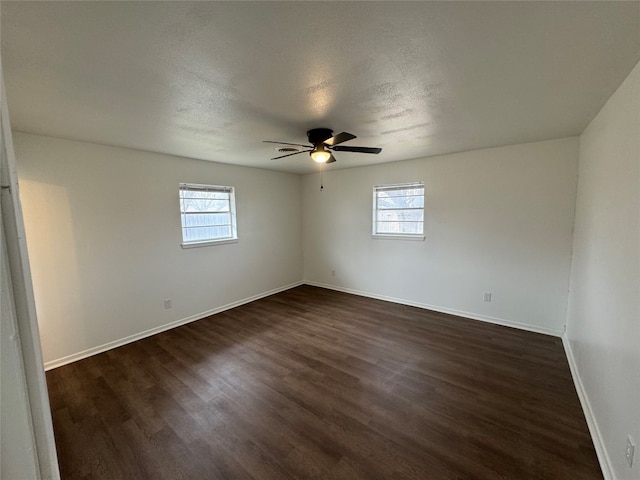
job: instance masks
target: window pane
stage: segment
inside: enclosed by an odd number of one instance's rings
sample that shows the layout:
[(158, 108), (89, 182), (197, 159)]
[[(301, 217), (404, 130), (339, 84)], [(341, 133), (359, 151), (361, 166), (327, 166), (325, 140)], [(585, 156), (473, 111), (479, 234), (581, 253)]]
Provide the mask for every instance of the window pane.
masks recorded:
[(423, 221), (423, 217), (424, 213), (423, 210), (382, 210), (377, 212), (377, 221)]
[(384, 187), (378, 187), (376, 192), (383, 193), (389, 196), (394, 196), (417, 195), (424, 195), (424, 186), (408, 186), (406, 187), (392, 187), (388, 188)]
[(375, 199), (374, 233), (400, 235), (422, 235), (424, 218), (424, 186), (420, 184), (410, 185), (393, 185), (374, 187)]
[(207, 199), (182, 199), (182, 212), (229, 212), (230, 203), (228, 199), (219, 200)]
[(227, 225), (231, 224), (231, 219), (229, 213), (204, 213), (202, 214), (186, 214), (182, 216), (182, 226), (185, 227), (205, 226), (222, 225)]
[(391, 234), (423, 234), (423, 222), (380, 222), (377, 224), (378, 228), (376, 233)]
[(185, 242), (205, 241), (214, 239), (231, 238), (231, 226), (219, 226), (217, 227), (205, 227), (187, 228), (183, 229), (183, 238)]
[(236, 238), (235, 222), (234, 191), (233, 187), (227, 187), (181, 184), (179, 191), (181, 214), (181, 220), (183, 243), (202, 242), (213, 240)]
[(199, 191), (181, 190), (181, 198), (198, 199), (228, 199), (229, 195), (229, 192), (204, 191)]
[(388, 197), (383, 195), (378, 195), (377, 209), (402, 208), (424, 208), (424, 196), (392, 196)]

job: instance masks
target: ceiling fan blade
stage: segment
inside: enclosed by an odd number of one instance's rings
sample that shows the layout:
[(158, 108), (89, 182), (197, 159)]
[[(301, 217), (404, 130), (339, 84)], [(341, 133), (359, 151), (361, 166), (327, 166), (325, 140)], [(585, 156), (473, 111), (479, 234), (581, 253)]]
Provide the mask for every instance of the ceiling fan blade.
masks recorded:
[(268, 143), (284, 145), (300, 146), (303, 147), (307, 148), (310, 146), (307, 144), (302, 144), (292, 143), (273, 141), (263, 141), (263, 143)]
[(355, 135), (346, 132), (342, 132), (338, 134), (323, 141), (324, 144), (331, 146), (337, 145), (352, 139), (357, 138)]
[(271, 160), (275, 160), (291, 156), (306, 152), (311, 152), (312, 150), (308, 149), (310, 150), (303, 150), (288, 154), (272, 158), (271, 159)]
[(332, 150), (339, 151), (354, 152), (361, 153), (378, 154), (383, 150), (380, 148), (365, 147), (347, 146), (337, 146), (332, 148)]
[(336, 159), (332, 154), (329, 159), (324, 163), (327, 164), (331, 163), (336, 162)]

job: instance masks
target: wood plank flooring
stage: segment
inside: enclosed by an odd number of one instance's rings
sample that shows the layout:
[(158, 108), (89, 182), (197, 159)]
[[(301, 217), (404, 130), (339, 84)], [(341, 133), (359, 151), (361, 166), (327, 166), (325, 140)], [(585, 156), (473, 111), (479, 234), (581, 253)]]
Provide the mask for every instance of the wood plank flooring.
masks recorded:
[(349, 479), (492, 479), (602, 479), (600, 471), (560, 339), (419, 309), (308, 286), (302, 286), (47, 372), (62, 479)]

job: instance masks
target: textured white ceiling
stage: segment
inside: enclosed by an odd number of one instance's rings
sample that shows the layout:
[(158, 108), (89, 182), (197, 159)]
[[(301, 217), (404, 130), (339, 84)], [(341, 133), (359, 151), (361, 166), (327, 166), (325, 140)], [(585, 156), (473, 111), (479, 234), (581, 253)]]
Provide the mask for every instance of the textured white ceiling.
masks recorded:
[(336, 152), (337, 162), (326, 168), (343, 168), (579, 134), (640, 58), (640, 2), (120, 2), (1, 2), (2, 59), (12, 122), (15, 130), (223, 162), (302, 173), (318, 169), (306, 153), (270, 162), (276, 151), (262, 139), (306, 144), (306, 130), (320, 126), (350, 132), (359, 137), (344, 145), (383, 147), (381, 155)]

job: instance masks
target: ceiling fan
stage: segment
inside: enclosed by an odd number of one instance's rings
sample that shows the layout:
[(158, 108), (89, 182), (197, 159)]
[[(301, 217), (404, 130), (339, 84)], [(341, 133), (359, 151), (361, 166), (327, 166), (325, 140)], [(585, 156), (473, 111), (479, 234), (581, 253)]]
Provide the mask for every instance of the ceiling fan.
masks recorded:
[[(304, 147), (305, 151), (296, 149), (293, 153), (289, 153), (270, 159), (274, 160), (306, 152), (309, 152), (311, 157), (315, 162), (323, 164), (336, 162), (332, 152), (335, 151), (341, 151), (361, 153), (376, 154), (380, 153), (383, 149), (379, 148), (348, 146), (342, 146), (338, 144), (357, 138), (355, 135), (346, 132), (342, 132), (334, 136), (332, 129), (322, 128), (308, 130), (307, 135), (310, 145), (272, 141), (264, 141), (264, 143), (270, 143), (300, 147)], [(284, 147), (281, 151), (287, 151)]]

